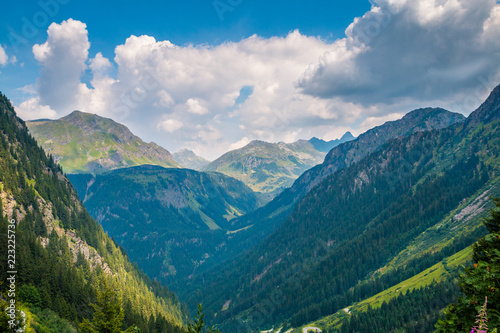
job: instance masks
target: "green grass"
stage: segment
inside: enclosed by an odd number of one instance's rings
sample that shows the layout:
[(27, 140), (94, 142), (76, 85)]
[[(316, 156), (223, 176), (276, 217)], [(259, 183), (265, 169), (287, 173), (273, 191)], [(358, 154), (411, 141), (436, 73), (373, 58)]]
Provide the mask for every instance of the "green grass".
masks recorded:
[(350, 315), (344, 310), (348, 309), (351, 312), (363, 312), (367, 310), (369, 306), (372, 308), (378, 308), (382, 305), (384, 301), (387, 302), (396, 297), (409, 291), (430, 285), (434, 282), (439, 282), (452, 277), (452, 274), (464, 266), (471, 260), (472, 252), (472, 248), (469, 247), (447, 258), (435, 265), (412, 277), (386, 290), (360, 302), (356, 303), (329, 316), (323, 318), (317, 321), (303, 326), (294, 330), (293, 332), (302, 332), (302, 328), (310, 326), (317, 327), (322, 329), (329, 328), (338, 328), (344, 319)]

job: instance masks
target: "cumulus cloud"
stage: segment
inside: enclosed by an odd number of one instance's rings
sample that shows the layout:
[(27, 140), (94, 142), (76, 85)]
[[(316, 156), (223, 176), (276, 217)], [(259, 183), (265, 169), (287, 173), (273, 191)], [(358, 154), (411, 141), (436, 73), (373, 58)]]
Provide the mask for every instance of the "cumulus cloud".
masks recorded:
[(72, 19), (70, 19), (59, 24), (53, 23), (48, 27), (48, 38), (46, 42), (42, 44), (35, 44), (33, 47), (33, 54), (42, 66), (41, 74), (37, 82), (37, 90), (41, 105), (50, 105), (51, 108), (60, 112), (69, 112), (86, 104), (85, 95), (88, 94), (88, 89), (85, 84), (81, 83), (80, 79), (87, 66), (88, 52), (90, 45), (87, 34), (86, 24)]
[(183, 124), (181, 121), (174, 119), (170, 119), (164, 116), (162, 121), (157, 125), (157, 129), (172, 133), (182, 128)]
[(331, 50), (325, 53), (317, 63), (306, 70), (296, 84), (304, 93), (322, 98), (339, 97), (346, 101), (360, 102), (366, 105), (381, 103), (390, 103), (403, 98), (410, 98), (423, 102), (446, 98), (468, 89), (473, 89), (481, 84), (480, 79), (499, 73), (500, 53), (500, 42), (498, 37), (500, 32), (500, 5), (494, 0), (375, 0), (371, 10), (362, 17), (356, 19), (346, 30), (346, 37), (335, 42)]
[[(236, 42), (225, 42), (219, 45), (176, 45), (168, 41), (157, 41), (153, 36), (131, 36), (121, 45), (116, 46), (114, 59), (108, 59), (100, 53), (89, 59), (90, 44), (85, 24), (72, 19), (49, 26), (47, 42), (33, 47), (33, 52), (42, 67), (36, 87), (36, 98), (26, 102), (24, 110), (36, 110), (38, 104), (41, 114), (65, 115), (75, 109), (100, 114), (124, 123), (145, 140), (153, 140), (173, 151), (188, 148), (210, 159), (255, 139), (278, 142), (319, 137), (332, 140), (349, 130), (355, 134), (419, 107), (434, 106), (452, 107), (452, 101), (469, 96), (472, 88), (475, 96), (471, 103), (462, 103), (470, 111), (477, 106), (499, 78), (500, 50), (500, 6), (493, 0), (375, 0), (369, 12), (353, 21), (346, 31), (346, 37), (332, 43), (294, 31), (283, 37), (263, 38), (255, 35)], [(82, 83), (80, 78), (84, 72), (91, 77), (89, 86)]]
[(48, 106), (46, 105), (41, 105), (39, 97), (33, 97), (23, 102), (18, 106), (16, 108), (16, 112), (22, 119), (29, 120), (33, 120), (45, 118), (52, 119), (57, 116), (57, 113)]
[(191, 98), (187, 100), (186, 104), (190, 113), (201, 115), (208, 114), (209, 112), (207, 108), (202, 105), (202, 101), (198, 100), (200, 99), (193, 98)]

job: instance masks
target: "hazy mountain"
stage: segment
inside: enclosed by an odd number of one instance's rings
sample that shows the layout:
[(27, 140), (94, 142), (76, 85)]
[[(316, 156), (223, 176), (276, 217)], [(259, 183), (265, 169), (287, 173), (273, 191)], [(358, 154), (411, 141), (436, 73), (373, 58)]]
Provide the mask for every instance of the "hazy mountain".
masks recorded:
[(201, 170), (211, 162), (201, 157), (196, 155), (193, 151), (187, 149), (183, 149), (173, 154), (172, 155), (175, 161), (181, 166), (190, 169), (197, 170)]
[(167, 150), (154, 143), (146, 143), (131, 133), (127, 127), (112, 120), (88, 113), (75, 111), (69, 115), (57, 120), (40, 120), (26, 122), (30, 132), (44, 149), (48, 153), (53, 155), (56, 161), (60, 163), (66, 173), (87, 173), (98, 174), (113, 169), (124, 167), (148, 164), (166, 167), (180, 167)]
[(206, 171), (214, 171), (222, 173), (242, 181), (255, 191), (267, 194), (273, 196), (293, 184), (294, 180), (305, 171), (322, 162), (324, 158), (325, 154), (315, 149), (313, 144), (304, 140), (300, 140), (294, 143), (271, 143), (255, 140), (244, 147), (227, 153), (209, 164), (203, 169)]
[[(419, 110), (408, 115), (399, 123), (385, 124), (400, 137), (393, 138), (380, 127), (370, 131), (380, 138), (378, 149), (369, 145), (369, 133), (332, 150), (322, 167), (330, 162), (332, 172), (321, 181), (299, 200), (282, 225), (264, 241), (246, 254), (191, 281), (196, 290), (212, 290), (202, 298), (212, 320), (221, 323), (224, 330), (250, 331), (283, 325), (297, 327), (343, 309), (363, 300), (373, 302), (375, 296), (393, 299), (398, 292), (389, 293), (391, 287), (411, 284), (421, 298), (433, 295), (445, 284), (435, 284), (452, 280), (457, 269), (467, 261), (467, 248), (484, 230), (479, 219), (489, 205), (488, 196), (500, 194), (498, 172), (500, 161), (500, 85), (492, 93), (486, 102), (465, 121), (451, 121), (444, 110)], [(415, 312), (414, 321), (427, 320), (431, 302), (424, 302)], [(344, 323), (337, 320), (335, 325), (327, 320), (315, 322), (324, 329), (338, 329)], [(416, 122), (431, 127), (443, 127), (448, 121), (449, 127), (425, 132)], [(407, 302), (397, 309), (399, 316), (409, 310), (412, 302)], [(459, 293), (440, 290), (450, 299)], [(427, 118), (433, 113), (446, 122)], [(200, 297), (202, 293), (196, 293), (185, 297)], [(373, 311), (366, 306), (357, 311)], [(362, 158), (352, 152), (363, 153)], [(414, 288), (428, 286), (426, 290)], [(349, 151), (345, 145), (353, 145)]]
[[(134, 266), (95, 220), (91, 218), (80, 202), (71, 184), (63, 174), (61, 167), (48, 157), (29, 134), (24, 122), (16, 116), (12, 106), (5, 96), (0, 94), (0, 249), (5, 255), (0, 255), (0, 281), (6, 281), (8, 271), (17, 271), (15, 278), (16, 308), (24, 312), (27, 332), (77, 332), (78, 324), (85, 319), (92, 319), (94, 312), (92, 305), (98, 303), (99, 295), (106, 282), (124, 303), (109, 311), (118, 315), (118, 308), (124, 308), (124, 327), (136, 326), (143, 332), (151, 332), (149, 327), (156, 327), (155, 332), (185, 332), (181, 325), (187, 322), (187, 317), (175, 295), (165, 287), (149, 279)], [(2, 283), (0, 287), (0, 331), (9, 332), (6, 313), (8, 284)], [(7, 260), (7, 244), (12, 244), (12, 236), (6, 235), (15, 235), (15, 260)]]
[(314, 137), (308, 141), (313, 145), (313, 147), (317, 150), (326, 153), (327, 153), (333, 148), (345, 142), (351, 141), (355, 139), (355, 138), (350, 132), (346, 132), (340, 139), (338, 139), (327, 141)]
[(178, 280), (190, 275), (216, 252), (224, 250), (230, 220), (236, 217), (254, 210), (262, 205), (262, 199), (240, 181), (219, 173), (208, 173), (185, 169), (167, 169), (156, 166), (139, 166), (115, 170), (95, 177), (88, 175), (69, 175), (80, 196), (91, 215), (101, 223), (105, 231), (124, 247), (131, 259), (140, 263), (140, 267), (146, 271), (150, 276), (161, 277), (168, 281)]

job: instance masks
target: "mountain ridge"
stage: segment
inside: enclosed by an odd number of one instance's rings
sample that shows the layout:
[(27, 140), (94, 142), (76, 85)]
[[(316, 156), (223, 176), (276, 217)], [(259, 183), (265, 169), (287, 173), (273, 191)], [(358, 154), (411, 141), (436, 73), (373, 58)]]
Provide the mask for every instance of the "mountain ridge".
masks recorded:
[[(441, 108), (425, 108), (411, 111), (401, 119), (383, 124), (367, 131), (359, 136), (354, 140), (343, 143), (335, 147), (327, 154), (323, 163), (315, 166), (305, 172), (295, 181), (291, 187), (286, 189), (266, 205), (253, 212), (233, 221), (234, 228), (238, 229), (253, 226), (241, 234), (243, 244), (249, 247), (256, 244), (276, 229), (291, 211), (297, 201), (323, 180), (340, 169), (344, 168), (357, 161), (380, 148), (387, 141), (412, 131), (420, 131), (424, 129), (444, 128), (452, 124), (464, 122), (465, 116), (445, 110)], [(445, 118), (441, 121), (428, 121), (431, 116), (436, 116), (440, 119)]]
[(303, 172), (313, 166), (322, 162), (325, 154), (315, 149), (311, 143), (305, 140), (300, 140), (293, 143), (272, 143), (259, 140), (253, 140), (244, 147), (227, 152), (220, 157), (203, 168), (204, 171), (211, 171), (220, 172), (242, 181), (255, 191), (267, 194), (273, 196), (292, 184), (295, 179)]

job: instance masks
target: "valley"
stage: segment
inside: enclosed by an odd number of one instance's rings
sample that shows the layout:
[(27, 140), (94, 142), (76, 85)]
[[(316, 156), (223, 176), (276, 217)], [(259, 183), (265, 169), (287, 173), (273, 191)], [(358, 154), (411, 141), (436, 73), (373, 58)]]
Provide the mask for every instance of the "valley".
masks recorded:
[[(270, 201), (266, 193), (254, 191), (242, 182), (221, 173), (155, 165), (122, 166), (97, 173), (71, 173), (68, 177), (85, 207), (124, 253), (150, 277), (170, 286), (191, 310), (198, 302), (203, 302), (208, 321), (223, 331), (251, 332), (277, 326), (279, 332), (307, 332), (316, 329), (322, 332), (343, 332), (353, 325), (363, 325), (363, 320), (407, 299), (440, 294), (443, 302), (429, 308), (419, 302), (405, 321), (408, 329), (422, 320), (424, 311), (433, 311), (434, 315), (426, 323), (432, 327), (437, 319), (436, 312), (456, 299), (458, 291), (450, 287), (463, 266), (470, 264), (471, 244), (486, 233), (480, 222), (493, 206), (489, 198), (500, 196), (498, 168), (500, 87), (496, 87), (484, 104), (467, 118), (442, 109), (423, 109), (412, 111), (400, 120), (384, 124), (330, 149), (323, 162), (307, 170), (287, 189)], [(60, 217), (64, 227), (73, 227), (79, 218), (63, 211), (52, 215)], [(57, 229), (81, 243), (83, 234)], [(244, 154), (261, 156), (261, 148), (251, 148)], [(313, 144), (305, 141), (299, 144), (310, 148)], [(106, 270), (112, 270), (113, 264), (107, 264)], [(399, 320), (390, 325), (402, 325)], [(54, 228), (47, 224), (48, 232)]]

